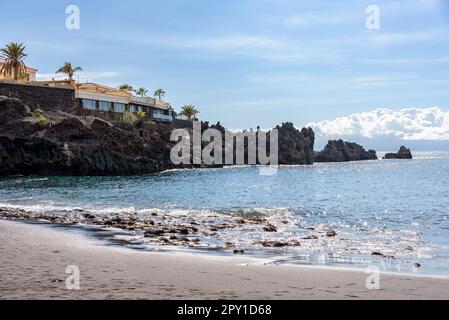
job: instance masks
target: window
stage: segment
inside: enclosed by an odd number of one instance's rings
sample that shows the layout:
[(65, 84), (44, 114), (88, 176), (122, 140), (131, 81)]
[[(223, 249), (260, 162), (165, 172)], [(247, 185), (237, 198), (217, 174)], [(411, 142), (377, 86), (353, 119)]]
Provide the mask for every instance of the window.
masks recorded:
[(114, 111), (118, 113), (123, 113), (125, 110), (125, 104), (119, 103), (114, 103)]
[(101, 101), (99, 103), (99, 110), (104, 111), (108, 111), (112, 108), (112, 104), (111, 102), (107, 102)]
[(166, 115), (165, 111), (161, 110), (154, 110), (154, 115)]
[(83, 99), (82, 101), (82, 105), (84, 109), (93, 110), (97, 109), (96, 108), (96, 101), (94, 100), (87, 99)]
[(131, 104), (129, 106), (129, 110), (132, 112), (138, 112), (138, 110), (139, 110), (137, 105)]

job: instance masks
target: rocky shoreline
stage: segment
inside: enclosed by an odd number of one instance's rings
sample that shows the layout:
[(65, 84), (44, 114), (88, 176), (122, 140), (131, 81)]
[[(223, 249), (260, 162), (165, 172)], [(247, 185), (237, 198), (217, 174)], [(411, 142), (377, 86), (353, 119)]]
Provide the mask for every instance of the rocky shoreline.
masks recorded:
[[(175, 166), (170, 159), (170, 152), (174, 144), (170, 139), (171, 131), (177, 128), (173, 125), (159, 125), (140, 122), (132, 124), (121, 122), (111, 122), (99, 118), (80, 116), (60, 111), (44, 111), (40, 109), (31, 109), (18, 99), (0, 96), (0, 176), (30, 175), (45, 176), (118, 176), (152, 174), (178, 168), (192, 168), (190, 165)], [(315, 134), (311, 128), (296, 129), (292, 123), (288, 122), (276, 127), (279, 137), (279, 165), (310, 165), (316, 162), (339, 162), (377, 160), (376, 150), (367, 151), (360, 145), (339, 140), (329, 142), (322, 152), (314, 152)], [(213, 125), (203, 121), (202, 131), (212, 128), (223, 131), (227, 130), (219, 124)], [(407, 160), (412, 153), (407, 149), (395, 157)]]
[[(97, 214), (81, 209), (76, 209), (69, 214), (59, 215), (32, 212), (14, 208), (0, 208), (0, 220), (26, 222), (33, 222), (46, 223), (57, 226), (94, 228), (118, 234), (113, 240), (113, 244), (138, 248), (142, 245), (149, 245), (161, 248), (207, 249), (222, 250), (235, 255), (246, 255), (249, 251), (254, 253), (258, 250), (281, 250), (285, 253), (290, 251), (307, 255), (311, 253), (318, 248), (329, 248), (333, 246), (339, 250), (345, 251), (348, 256), (358, 254), (377, 259), (393, 261), (397, 258), (388, 247), (381, 248), (382, 252), (353, 247), (348, 248), (346, 245), (359, 243), (360, 239), (352, 237), (348, 234), (338, 232), (323, 225), (309, 225), (296, 221), (291, 220), (287, 217), (279, 217), (275, 220), (267, 216), (241, 216), (217, 214), (189, 214), (173, 215), (156, 211), (149, 212), (144, 215), (135, 213)], [(243, 234), (257, 234), (257, 237), (246, 241), (239, 237), (236, 232)], [(415, 249), (408, 245), (404, 250), (412, 253)], [(416, 269), (423, 267), (420, 263), (414, 263)]]
[[(156, 252), (146, 252), (113, 246), (99, 246), (97, 241), (93, 241), (77, 233), (69, 233), (41, 226), (0, 220), (0, 238), (4, 259), (0, 259), (0, 270), (2, 270), (2, 299), (9, 299), (81, 299), (175, 299), (198, 300), (210, 299), (225, 300), (241, 299), (248, 300), (291, 299), (370, 299), (447, 299), (449, 283), (446, 277), (428, 277), (386, 273), (381, 274), (382, 290), (367, 290), (366, 285), (367, 274), (364, 269), (336, 268), (326, 268), (274, 263), (266, 263), (248, 256), (237, 256), (230, 258), (226, 256), (211, 256), (185, 253), (181, 254), (171, 254)], [(68, 265), (80, 265), (82, 274), (81, 290), (67, 290), (66, 283), (67, 276), (64, 272)]]
[[(170, 159), (170, 152), (175, 143), (170, 140), (171, 131), (177, 128), (173, 125), (162, 125), (140, 122), (132, 124), (121, 122), (110, 122), (99, 118), (79, 116), (59, 111), (45, 111), (38, 109), (33, 110), (17, 99), (0, 96), (0, 176), (28, 175), (47, 176), (118, 176), (152, 174), (178, 168), (191, 168), (191, 165), (175, 166)], [(313, 164), (314, 132), (310, 129), (297, 130), (290, 122), (277, 127), (279, 131), (279, 152), (280, 164), (299, 164), (304, 165)], [(212, 128), (226, 130), (219, 124), (210, 126), (206, 121), (202, 125), (202, 131)]]
[(144, 216), (132, 213), (122, 213), (114, 215), (95, 214), (79, 209), (69, 215), (55, 215), (43, 213), (38, 213), (12, 208), (0, 208), (0, 219), (15, 221), (35, 221), (68, 226), (77, 225), (94, 226), (105, 229), (115, 229), (130, 232), (133, 236), (121, 239), (122, 244), (135, 244), (136, 242), (164, 246), (174, 246), (194, 248), (208, 248), (210, 243), (215, 243), (217, 249), (233, 249), (235, 254), (244, 254), (247, 248), (239, 246), (238, 239), (231, 240), (223, 236), (224, 232), (231, 230), (238, 230), (248, 232), (254, 232), (262, 235), (258, 240), (254, 239), (251, 244), (251, 248), (281, 248), (285, 249), (299, 247), (305, 242), (317, 242), (339, 236), (335, 231), (320, 227), (303, 226), (303, 231), (294, 236), (292, 234), (293, 239), (285, 240), (276, 239), (277, 234), (283, 232), (285, 228), (292, 226), (292, 221), (286, 219), (274, 222), (264, 217), (254, 216), (246, 217), (214, 214), (200, 215), (181, 215), (175, 216), (155, 211), (149, 212)]

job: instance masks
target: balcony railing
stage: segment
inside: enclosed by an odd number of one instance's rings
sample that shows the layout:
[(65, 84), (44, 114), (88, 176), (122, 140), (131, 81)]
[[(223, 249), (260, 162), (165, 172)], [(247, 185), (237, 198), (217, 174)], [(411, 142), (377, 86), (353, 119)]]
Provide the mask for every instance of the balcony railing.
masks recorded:
[(177, 115), (176, 118), (178, 120), (183, 120), (188, 121), (189, 119), (189, 117), (184, 115)]
[(133, 96), (131, 100), (132, 102), (137, 103), (141, 103), (146, 105), (155, 106), (157, 105), (157, 103), (156, 99), (148, 97), (143, 97)]
[(172, 115), (168, 115), (156, 113), (153, 113), (153, 119), (159, 121), (171, 122), (173, 121), (173, 117)]
[(168, 103), (157, 100), (155, 100), (156, 105), (155, 103), (156, 108), (165, 109), (170, 109), (170, 104)]

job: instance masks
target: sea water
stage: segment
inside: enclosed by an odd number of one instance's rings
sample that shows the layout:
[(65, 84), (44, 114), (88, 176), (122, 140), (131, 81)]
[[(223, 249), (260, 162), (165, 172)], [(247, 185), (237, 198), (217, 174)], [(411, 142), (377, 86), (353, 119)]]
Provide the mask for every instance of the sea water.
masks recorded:
[[(170, 215), (199, 217), (213, 214), (227, 216), (259, 216), (267, 219), (279, 229), (275, 235), (236, 229), (225, 230), (219, 235), (225, 241), (231, 241), (243, 249), (248, 255), (264, 259), (270, 263), (280, 263), (361, 267), (366, 268), (373, 265), (387, 271), (415, 272), (420, 274), (449, 275), (449, 153), (415, 153), (415, 160), (386, 160), (362, 162), (318, 164), (310, 166), (281, 166), (275, 175), (261, 175), (259, 169), (254, 167), (231, 167), (220, 169), (177, 170), (154, 175), (131, 177), (16, 177), (0, 179), (0, 207), (18, 208), (30, 211), (71, 215), (81, 209), (96, 214), (110, 215), (124, 213), (148, 214), (155, 211)], [(296, 248), (268, 249), (257, 246), (257, 240), (266, 239), (281, 241), (298, 240), (302, 245)], [(202, 253), (232, 254), (212, 241), (196, 251)], [(331, 230), (336, 232), (336, 237), (321, 237), (317, 240), (302, 240), (305, 236), (314, 234), (315, 230)], [(378, 257), (372, 253), (381, 253), (391, 258)]]

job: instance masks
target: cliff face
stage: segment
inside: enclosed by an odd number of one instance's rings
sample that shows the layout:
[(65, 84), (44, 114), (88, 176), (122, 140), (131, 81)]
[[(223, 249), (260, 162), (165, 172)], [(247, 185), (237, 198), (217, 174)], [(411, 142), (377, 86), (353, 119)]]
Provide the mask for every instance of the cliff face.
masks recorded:
[(284, 165), (306, 165), (313, 164), (314, 160), (314, 152), (315, 134), (311, 128), (304, 128), (301, 130), (296, 129), (292, 123), (285, 123), (281, 126), (277, 126), (279, 137), (279, 164)]
[(357, 161), (374, 160), (378, 160), (376, 153), (376, 151), (372, 150), (367, 151), (361, 146), (355, 143), (344, 142), (343, 140), (339, 140), (335, 141), (330, 141), (321, 152), (317, 152), (315, 155), (315, 162), (342, 162)]
[[(171, 127), (164, 125), (147, 125), (140, 123), (133, 125), (122, 123), (113, 123), (92, 117), (82, 117), (59, 111), (42, 111), (38, 109), (32, 110), (17, 99), (0, 96), (0, 176), (13, 175), (73, 175), (77, 176), (132, 175), (155, 173), (175, 168), (170, 159), (170, 151), (174, 144), (170, 141)], [(279, 165), (309, 165), (315, 162), (339, 162), (369, 160), (377, 160), (376, 152), (372, 150), (366, 151), (361, 145), (341, 141), (330, 141), (323, 151), (314, 153), (315, 134), (311, 128), (296, 129), (292, 123), (285, 123), (277, 127), (279, 140)], [(401, 148), (400, 152), (386, 157), (405, 159), (412, 158), (409, 149)], [(202, 131), (212, 127), (224, 133), (226, 129), (219, 124), (210, 126), (207, 122), (202, 124)], [(267, 146), (269, 151), (269, 142), (271, 134), (268, 134)], [(183, 167), (192, 167), (190, 164)], [(245, 148), (249, 149), (246, 142)]]
[(133, 132), (123, 130), (103, 120), (82, 118), (61, 112), (49, 113), (38, 115), (30, 113), (30, 109), (18, 100), (0, 97), (0, 176), (12, 175), (130, 175), (152, 173), (172, 168), (169, 158), (171, 146), (161, 139), (153, 139), (146, 141)]
[(409, 149), (405, 147), (403, 145), (397, 153), (389, 153), (385, 155), (384, 159), (400, 159), (402, 160), (413, 159), (413, 157), (410, 149)]
[[(168, 126), (149, 126), (141, 123), (134, 126), (121, 123), (114, 124), (94, 117), (82, 117), (59, 111), (32, 111), (18, 99), (0, 96), (0, 176), (15, 175), (55, 175), (70, 176), (136, 175), (154, 173), (175, 168), (170, 159), (170, 151), (174, 143), (169, 141), (172, 128)], [(279, 131), (279, 164), (313, 164), (314, 133), (312, 129), (297, 130), (290, 122), (277, 127)], [(224, 131), (222, 125), (218, 124), (210, 127)], [(203, 123), (203, 129), (210, 128), (208, 123)]]

